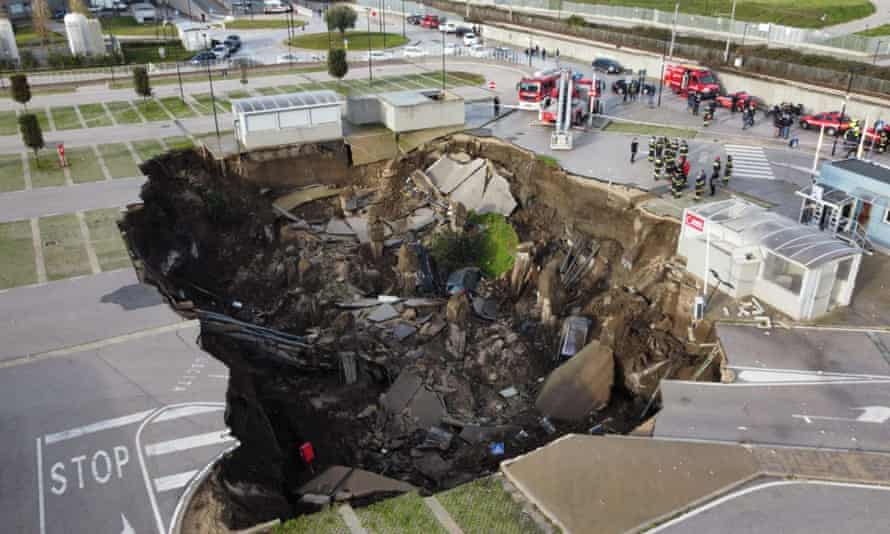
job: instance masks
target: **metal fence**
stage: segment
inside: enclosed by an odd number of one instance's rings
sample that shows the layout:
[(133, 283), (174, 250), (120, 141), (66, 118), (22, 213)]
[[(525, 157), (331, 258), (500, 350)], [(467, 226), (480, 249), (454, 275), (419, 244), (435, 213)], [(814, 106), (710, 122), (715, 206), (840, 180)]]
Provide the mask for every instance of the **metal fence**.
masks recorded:
[[(854, 35), (837, 35), (825, 30), (799, 28), (767, 23), (754, 23), (737, 20), (733, 21), (728, 17), (713, 17), (678, 13), (676, 24), (681, 31), (691, 30), (716, 34), (738, 41), (754, 41), (792, 46), (799, 45), (840, 49), (865, 54), (890, 54), (890, 39), (871, 38)], [(574, 14), (605, 19), (615, 19), (625, 23), (665, 28), (673, 25), (674, 13), (650, 9), (610, 5), (563, 2), (559, 0), (451, 0), (458, 3), (483, 6), (494, 6), (509, 11), (531, 11), (546, 12), (549, 16), (566, 17)], [(368, 0), (360, 0), (361, 4), (374, 3)]]

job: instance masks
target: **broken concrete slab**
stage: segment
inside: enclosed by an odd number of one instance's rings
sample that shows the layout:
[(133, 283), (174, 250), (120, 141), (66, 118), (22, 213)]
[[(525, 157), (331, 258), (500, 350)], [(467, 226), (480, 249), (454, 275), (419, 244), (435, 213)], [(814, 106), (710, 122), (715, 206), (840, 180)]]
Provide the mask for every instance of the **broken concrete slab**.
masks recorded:
[(438, 425), (445, 414), (445, 407), (443, 402), (437, 394), (422, 387), (422, 380), (415, 373), (407, 372), (402, 372), (390, 388), (381, 398), (381, 404), (387, 412), (397, 416), (405, 415), (408, 428), (421, 428), (426, 429)]
[(412, 485), (402, 481), (393, 479), (360, 469), (336, 465), (327, 468), (314, 478), (299, 488), (297, 493), (313, 495), (330, 495), (335, 492), (339, 494), (346, 493), (355, 498), (371, 495), (376, 493), (407, 492), (415, 489)]
[(438, 483), (445, 479), (450, 475), (452, 467), (451, 463), (443, 459), (439, 453), (426, 453), (414, 460), (414, 464), (418, 471), (425, 476)]
[(482, 178), (484, 183), (484, 169), (486, 163), (484, 159), (478, 158), (466, 163), (460, 163), (446, 156), (444, 156), (437, 161), (427, 169), (426, 173), (433, 185), (437, 187), (439, 191), (446, 194), (450, 194), (473, 175), (478, 173)]
[(511, 192), (509, 182), (501, 176), (495, 174), (489, 180), (479, 206), (476, 211), (481, 214), (490, 213), (498, 213), (505, 216), (511, 215), (518, 205)]
[(329, 221), (325, 228), (324, 232), (328, 234), (342, 236), (355, 236), (356, 232), (347, 224), (345, 220), (333, 218)]
[(614, 379), (614, 359), (612, 349), (595, 340), (586, 346), (577, 354), (549, 375), (536, 401), (536, 408), (546, 416), (565, 421), (580, 421), (592, 411), (608, 404)]
[(393, 330), (393, 334), (397, 340), (402, 341), (413, 335), (417, 332), (417, 328), (413, 326), (406, 323), (399, 323)]
[(479, 212), (483, 205), (483, 198), (485, 194), (486, 182), (485, 170), (483, 166), (481, 170), (470, 175), (458, 186), (451, 191), (449, 197), (454, 202), (458, 202), (464, 205), (468, 212), (472, 211)]
[(399, 317), (399, 313), (392, 305), (387, 303), (379, 306), (368, 315), (367, 319), (373, 322), (383, 322)]
[(285, 211), (289, 211), (301, 205), (320, 199), (336, 196), (343, 192), (347, 191), (347, 188), (329, 188), (321, 185), (313, 186), (284, 195), (273, 202), (274, 206)]
[(437, 218), (434, 210), (425, 207), (415, 210), (414, 212), (408, 219), (408, 229), (412, 231), (418, 231), (435, 222)]
[(422, 380), (416, 374), (409, 372), (401, 372), (385, 394), (381, 398), (381, 404), (386, 411), (395, 414), (401, 413), (417, 392), (422, 384)]

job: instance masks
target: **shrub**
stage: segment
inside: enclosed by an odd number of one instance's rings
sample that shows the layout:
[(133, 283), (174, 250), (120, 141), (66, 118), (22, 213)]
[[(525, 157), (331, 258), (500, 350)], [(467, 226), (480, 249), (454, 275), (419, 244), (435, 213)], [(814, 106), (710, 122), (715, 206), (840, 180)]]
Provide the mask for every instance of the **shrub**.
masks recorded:
[(477, 246), (478, 256), (475, 265), (481, 269), (486, 276), (496, 278), (512, 269), (516, 250), (519, 241), (516, 233), (509, 221), (502, 215), (495, 213), (481, 214), (472, 214), (469, 218), (470, 222), (483, 228), (477, 235), (478, 242)]

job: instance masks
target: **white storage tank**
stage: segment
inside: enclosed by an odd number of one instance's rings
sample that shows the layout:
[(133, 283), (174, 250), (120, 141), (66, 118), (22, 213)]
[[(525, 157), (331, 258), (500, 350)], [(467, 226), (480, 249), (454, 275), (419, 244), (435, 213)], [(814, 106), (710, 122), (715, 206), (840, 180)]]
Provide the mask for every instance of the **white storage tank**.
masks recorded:
[(303, 143), (310, 143), (343, 139), (342, 116), (342, 100), (335, 91), (323, 90), (233, 100), (234, 128), (240, 143), (245, 149)]
[(8, 19), (0, 19), (0, 59), (6, 60), (19, 61), (19, 54), (12, 25)]

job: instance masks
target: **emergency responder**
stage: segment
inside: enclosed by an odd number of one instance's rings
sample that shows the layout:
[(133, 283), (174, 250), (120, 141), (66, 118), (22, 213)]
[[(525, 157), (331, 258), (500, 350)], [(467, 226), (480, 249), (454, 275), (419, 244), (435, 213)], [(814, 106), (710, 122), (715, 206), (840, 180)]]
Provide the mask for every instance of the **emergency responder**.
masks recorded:
[(683, 178), (682, 171), (674, 172), (671, 183), (671, 190), (674, 198), (681, 198), (681, 191), (684, 187), (684, 182)]
[(716, 188), (718, 180), (720, 179), (719, 172), (715, 170), (712, 174), (709, 181), (710, 196), (715, 196), (716, 192)]
[(716, 156), (712, 165), (713, 171), (712, 175), (718, 178), (719, 178), (720, 173), (722, 165), (721, 162), (720, 155)]
[(681, 143), (679, 149), (679, 156), (685, 159), (688, 158), (689, 147), (687, 142), (684, 138)]
[(665, 151), (664, 160), (665, 166), (668, 171), (675, 166), (676, 160), (673, 152), (671, 149), (670, 145), (668, 145)]
[(660, 159), (662, 157), (665, 146), (663, 141), (664, 139), (663, 137), (659, 137), (656, 142), (655, 153), (656, 159)]
[(500, 115), (500, 100), (498, 96), (493, 97), (493, 106), (494, 116), (497, 117)]
[(695, 181), (694, 198), (696, 201), (701, 200), (702, 195), (703, 196), (706, 183), (706, 174), (704, 170), (701, 170)]
[(877, 147), (877, 151), (880, 153), (884, 153), (888, 150), (888, 145), (890, 145), (890, 135), (887, 131), (883, 131), (880, 135), (880, 138)]
[(654, 163), (655, 157), (655, 152), (656, 140), (655, 136), (651, 136), (649, 141), (648, 152), (648, 160), (650, 163)]
[(664, 164), (661, 155), (656, 155), (654, 166), (653, 176), (656, 181), (660, 178)]
[(706, 109), (703, 115), (703, 126), (707, 128), (708, 127), (709, 127), (713, 118), (713, 114), (711, 110), (710, 109)]
[(665, 165), (665, 173), (666, 179), (672, 182), (676, 174), (676, 167), (675, 163), (672, 159), (668, 161), (666, 158)]
[(638, 151), (638, 140), (635, 136), (632, 140), (630, 147), (631, 154), (630, 159), (631, 164), (635, 163), (635, 159), (637, 155)]
[(723, 184), (724, 186), (728, 186), (732, 174), (733, 164), (733, 160), (731, 155), (727, 155), (727, 158), (724, 171)]
[(687, 187), (689, 174), (691, 170), (691, 165), (688, 159), (684, 157), (680, 167), (681, 171), (682, 180), (682, 184), (681, 189), (685, 189)]
[(679, 154), (679, 138), (674, 138), (672, 142), (671, 143), (672, 152), (674, 153), (675, 157)]

